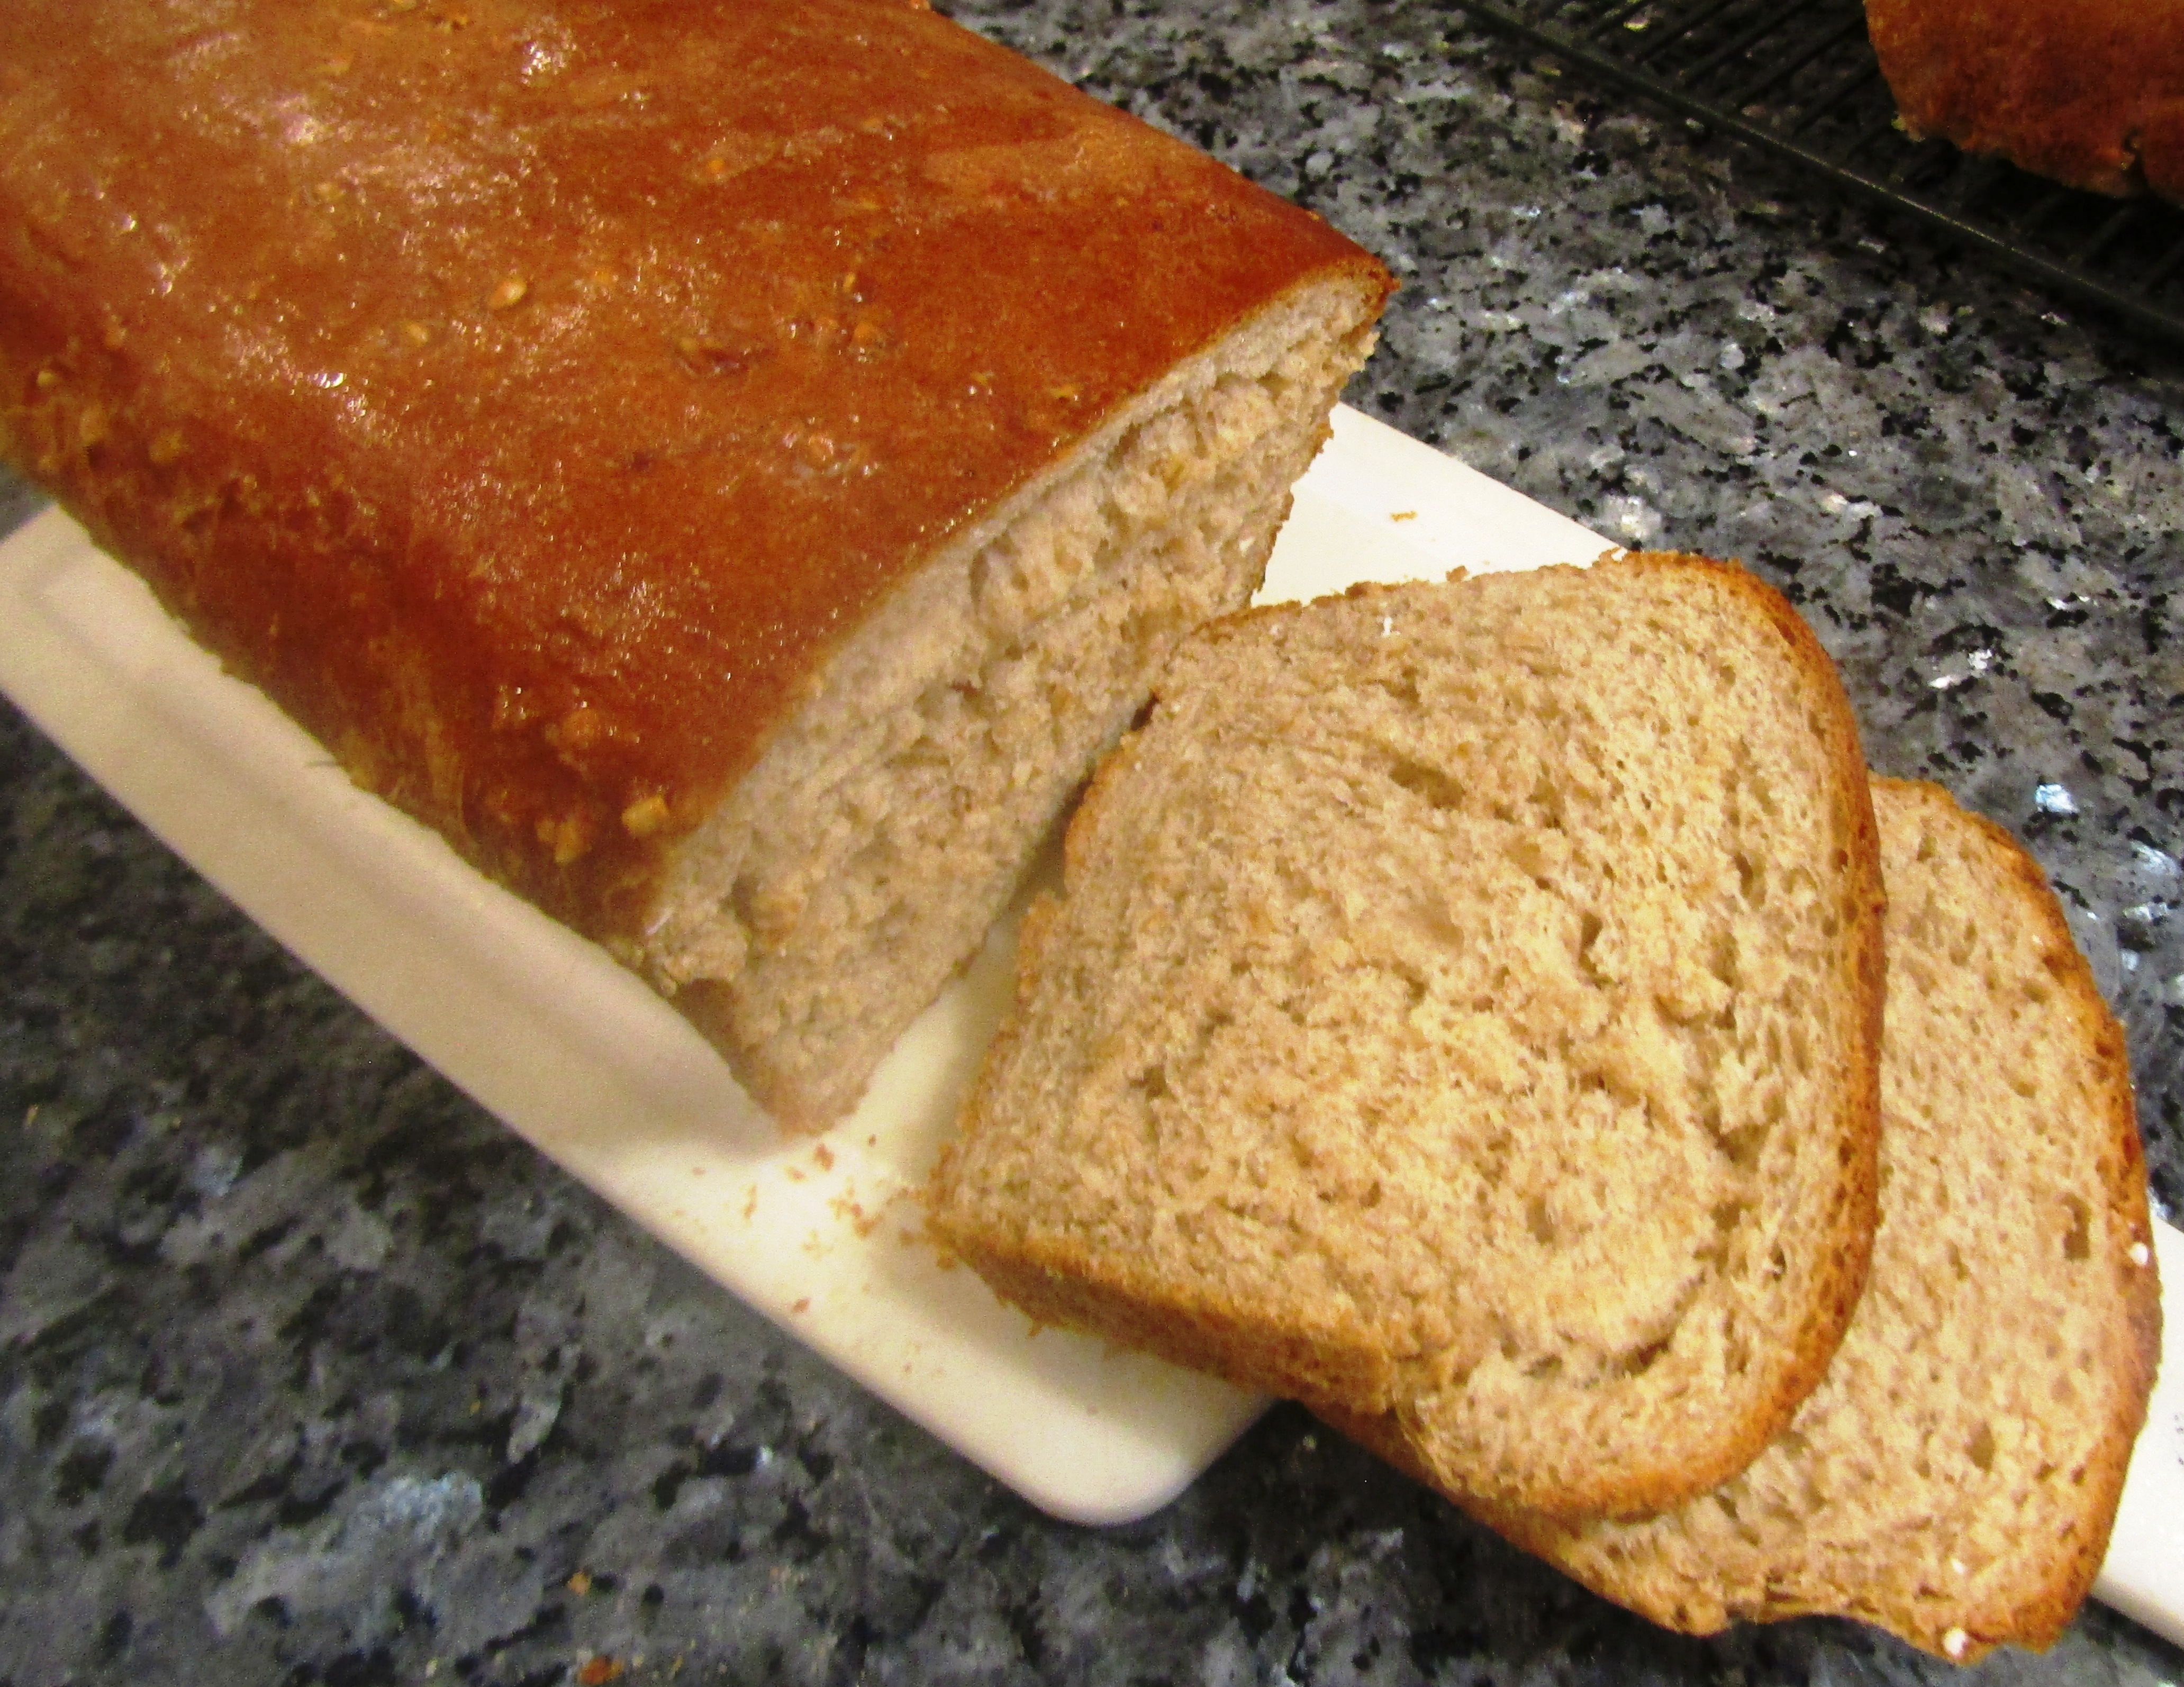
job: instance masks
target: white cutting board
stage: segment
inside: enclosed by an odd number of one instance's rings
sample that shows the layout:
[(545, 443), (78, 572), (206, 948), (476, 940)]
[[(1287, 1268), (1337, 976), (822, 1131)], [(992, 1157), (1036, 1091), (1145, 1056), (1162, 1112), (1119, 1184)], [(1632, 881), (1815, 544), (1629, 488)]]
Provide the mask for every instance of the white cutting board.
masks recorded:
[[(966, 1270), (945, 1270), (922, 1242), (914, 1199), (1006, 998), (1015, 921), (1005, 921), (971, 970), (904, 1038), (856, 1115), (821, 1139), (783, 1140), (682, 1019), (599, 951), (474, 874), (435, 836), (355, 789), (316, 743), (183, 637), (135, 577), (98, 553), (73, 522), (49, 511), (0, 546), (0, 687), (113, 794), (275, 936), (513, 1129), (752, 1306), (1035, 1504), (1080, 1523), (1123, 1522), (1156, 1511), (1195, 1478), (1264, 1408), (1257, 1396), (1086, 1339), (1028, 1326)], [(1276, 549), (1262, 601), (1318, 595), (1351, 584), (1591, 560), (1607, 541), (1360, 413), (1343, 409)], [(2170, 1636), (2184, 1640), (2184, 1380), (2170, 1363), (2137, 1453), (2099, 1595)], [(2184, 1238), (2164, 1228), (2159, 1239), (2164, 1280), (2184, 1283)]]

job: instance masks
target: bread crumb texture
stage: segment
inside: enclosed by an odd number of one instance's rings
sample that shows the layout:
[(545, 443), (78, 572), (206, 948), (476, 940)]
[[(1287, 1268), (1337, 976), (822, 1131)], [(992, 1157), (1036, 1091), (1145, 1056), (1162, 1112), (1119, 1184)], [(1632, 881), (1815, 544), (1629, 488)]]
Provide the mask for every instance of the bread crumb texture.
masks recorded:
[(1695, 559), (1638, 555), (1596, 565), (1390, 588), (1230, 618), (1190, 641), (1161, 685), (1156, 715), (1106, 766), (1069, 833), (1066, 890), (1028, 922), (1018, 998), (933, 1184), (935, 1226), (948, 1244), (1023, 1307), (1377, 1423), (1379, 1442), (1448, 1492), (1577, 1517), (1651, 1508), (1718, 1484), (1758, 1454), (1819, 1378), (1859, 1289), (1872, 1219), (1879, 989), (1878, 857), (1854, 726), (1832, 667), (1787, 604), (1741, 571)]
[(1888, 900), (1880, 1220), (1869, 1288), (1829, 1374), (1784, 1435), (1738, 1478), (1656, 1518), (1573, 1528), (1507, 1514), (1488, 1519), (1604, 1594), (1670, 1627), (1710, 1633), (1731, 1620), (1825, 1612), (1864, 1618), (1953, 1661), (1969, 1662), (2003, 1641), (2045, 1647), (2071, 1618), (2097, 1574), (2152, 1381), (2160, 1323), (2144, 1177), (2123, 1042), (2037, 867), (2007, 835), (1929, 785), (1875, 782)]
[(1258, 587), (1294, 487), (1328, 433), (1327, 413), (1370, 348), (1379, 288), (1348, 275), (1301, 288), (1174, 370), (1072, 456), (950, 546), (866, 621), (814, 678), (805, 704), (775, 733), (751, 774), (671, 857), (659, 907), (629, 958), (722, 1046), (744, 1085), (784, 1124), (822, 1127), (855, 1106), (874, 1066), (981, 943), (1095, 761), (1121, 737), (1182, 636), (1209, 618), (1240, 609)]

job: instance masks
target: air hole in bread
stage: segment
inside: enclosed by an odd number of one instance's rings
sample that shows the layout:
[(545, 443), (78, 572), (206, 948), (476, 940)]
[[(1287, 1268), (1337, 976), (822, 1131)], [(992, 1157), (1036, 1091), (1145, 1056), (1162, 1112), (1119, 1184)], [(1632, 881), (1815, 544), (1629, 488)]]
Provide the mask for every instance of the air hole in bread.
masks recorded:
[(1542, 770), (1535, 780), (1529, 799), (1540, 824), (1558, 832), (1564, 829), (1565, 801), (1563, 791)]
[(1421, 700), (1415, 671), (1407, 670), (1392, 677), (1374, 675), (1370, 681), (1398, 702), (1407, 706), (1417, 707)]
[(1992, 1472), (1997, 1449), (1996, 1439), (1991, 1424), (1983, 1421), (1977, 1427), (1966, 1448), (1967, 1456), (1974, 1466), (1982, 1472)]
[(753, 875), (746, 873), (736, 876), (731, 884), (726, 902), (738, 925), (747, 930), (755, 930), (759, 923), (758, 904), (758, 888)]
[(1400, 758), (1390, 769), (1389, 776), (1396, 784), (1421, 799), (1431, 808), (1443, 810), (1454, 810), (1462, 805), (1463, 790), (1444, 771), (1408, 758)]
[(1596, 961), (1594, 951), (1604, 929), (1603, 923), (1598, 916), (1588, 910), (1581, 913), (1580, 923), (1579, 963), (1596, 983), (1602, 981), (1601, 969)]
[[(1716, 932), (1708, 949), (1705, 963), (1707, 970), (1712, 977), (1731, 992), (1735, 991), (1738, 980), (1736, 939), (1731, 933), (1725, 929)], [(1714, 1017), (1715, 1024), (1734, 1024), (1734, 994)]]
[(1633, 1378), (1642, 1376), (1652, 1368), (1669, 1352), (1671, 1344), (1670, 1339), (1665, 1338), (1641, 1346), (1625, 1356), (1618, 1368), (1623, 1376)]
[(2074, 1261), (2084, 1261), (2090, 1256), (2090, 1211), (2087, 1204), (2081, 1196), (2065, 1195), (2063, 1202), (2068, 1218), (2064, 1238), (2064, 1251), (2065, 1258)]

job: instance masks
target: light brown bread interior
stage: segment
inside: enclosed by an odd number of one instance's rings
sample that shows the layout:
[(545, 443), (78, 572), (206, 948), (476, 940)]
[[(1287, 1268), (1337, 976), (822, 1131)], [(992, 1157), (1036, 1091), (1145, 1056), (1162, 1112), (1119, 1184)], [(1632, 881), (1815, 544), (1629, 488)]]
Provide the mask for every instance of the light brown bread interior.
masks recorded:
[(1642, 554), (1596, 565), (1385, 589), (1229, 619), (1190, 641), (1161, 682), (1156, 714), (1104, 767), (1069, 833), (1065, 894), (1037, 908), (1026, 932), (1018, 997), (931, 1189), (936, 1232), (1018, 1306), (1275, 1392), (1335, 1403), (1385, 1429), (1440, 1486), (1570, 1517), (1631, 1512), (1712, 1487), (1758, 1454), (1819, 1377), (1859, 1290), (1872, 1225), (1880, 972), (1878, 855), (1854, 724), (1833, 668), (1792, 610), (1747, 573), (1700, 559)]
[(2002, 829), (1965, 812), (1936, 786), (1876, 781), (1888, 904), (1880, 1219), (1869, 1288), (1828, 1375), (1781, 1439), (1735, 1480), (1661, 1517), (1575, 1527), (1488, 1508), (1485, 1519), (1604, 1595), (1672, 1628), (1708, 1634), (1730, 1623), (1822, 1612), (1864, 1618), (1943, 1656), (1966, 1662), (2004, 1642), (2044, 1648), (2072, 1617), (2098, 1572), (2159, 1350), (2159, 1295), (2125, 1045), (2038, 867)]
[(845, 643), (742, 783), (677, 854), (648, 930), (625, 954), (721, 1044), (745, 1086), (784, 1123), (817, 1128), (854, 1107), (879, 1060), (984, 938), (1065, 803), (1148, 697), (1153, 675), (1190, 628), (1244, 604), (1256, 588), (1295, 483), (1326, 435), (1328, 412), (1369, 350), (1383, 288), (1378, 273), (1361, 267), (1305, 286), (1174, 370), (1072, 456), (945, 548)]

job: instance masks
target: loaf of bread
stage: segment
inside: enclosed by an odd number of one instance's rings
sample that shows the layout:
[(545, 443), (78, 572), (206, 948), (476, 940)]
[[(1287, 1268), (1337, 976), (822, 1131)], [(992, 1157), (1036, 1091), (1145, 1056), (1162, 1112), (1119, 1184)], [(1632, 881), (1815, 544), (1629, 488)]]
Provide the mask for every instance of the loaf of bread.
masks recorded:
[(425, 820), (484, 871), (611, 948), (713, 1036), (761, 1102), (792, 1124), (821, 1125), (855, 1104), (875, 1062), (982, 938), (1038, 842), (1185, 629), (1246, 600), (1340, 386), (1365, 356), (1389, 277), (1321, 221), (908, 0), (781, 0), (540, 8), (508, 0), (55, 0), (0, 8), (0, 447), (145, 578), (193, 633), (320, 738), (358, 781)]
[(1915, 139), (1940, 136), (1974, 153), (1997, 155), (2064, 183), (2115, 196), (2151, 192), (2184, 203), (2184, 0), (1866, 0), (1869, 34), (1905, 129)]
[(1964, 811), (1939, 788), (1880, 780), (1875, 787), (1888, 902), (1880, 1218), (1869, 1286), (1828, 1376), (1775, 1445), (1724, 1487), (1656, 1517), (1576, 1527), (1486, 1508), (1486, 1519), (1605, 1595), (1669, 1627), (1707, 1634), (1731, 1622), (1822, 1612), (1859, 1617), (1960, 1662), (2005, 1642), (2043, 1648), (2071, 1619), (2098, 1571), (2159, 1356), (2160, 1311), (2143, 1170), (2124, 1044), (2038, 868), (2001, 828)]
[(1573, 1517), (1651, 1510), (1718, 1484), (1761, 1452), (1819, 1378), (1861, 1288), (1874, 1218), (1881, 905), (1874, 824), (1852, 715), (1831, 663), (1787, 604), (1743, 571), (1696, 558), (1646, 554), (1565, 568), (1355, 593), (1223, 620), (1189, 641), (1159, 684), (1156, 713), (1104, 766), (1068, 832), (1064, 889), (1026, 922), (1017, 995), (928, 1192), (939, 1238), (1033, 1317), (1088, 1328), (1260, 1389), (1340, 1407), (1401, 1441), (1440, 1486)]

